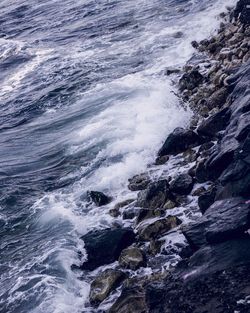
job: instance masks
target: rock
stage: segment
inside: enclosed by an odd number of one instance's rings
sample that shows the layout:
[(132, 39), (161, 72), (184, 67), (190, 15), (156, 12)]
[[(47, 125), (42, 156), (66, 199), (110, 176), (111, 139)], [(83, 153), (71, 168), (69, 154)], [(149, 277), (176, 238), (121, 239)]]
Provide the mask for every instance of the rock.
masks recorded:
[(183, 157), (186, 162), (191, 163), (195, 161), (196, 161), (196, 160), (198, 157), (198, 155), (196, 151), (192, 149), (190, 149), (186, 150), (183, 154)]
[(101, 206), (106, 205), (111, 202), (112, 198), (108, 196), (107, 197), (104, 193), (96, 191), (88, 191), (88, 196), (92, 202), (94, 202), (96, 206)]
[(137, 204), (136, 204), (138, 207), (152, 209), (162, 208), (171, 195), (170, 195), (168, 182), (165, 180), (161, 180), (150, 184), (149, 185), (146, 190), (142, 191), (138, 194)]
[(151, 240), (148, 248), (148, 253), (150, 253), (150, 254), (155, 256), (156, 255), (161, 252), (161, 248), (164, 243), (163, 241), (159, 240)]
[(190, 175), (186, 174), (181, 174), (171, 181), (170, 186), (170, 191), (177, 194), (182, 195), (188, 195), (191, 191), (193, 187), (194, 181), (193, 183), (193, 179)]
[(229, 93), (228, 94), (228, 89), (225, 87), (223, 87), (218, 90), (217, 90), (208, 98), (206, 103), (208, 107), (210, 110), (217, 107), (220, 108), (225, 104), (227, 97)]
[(134, 208), (130, 208), (126, 209), (123, 213), (122, 216), (124, 220), (132, 219), (136, 217), (137, 213)]
[(121, 254), (119, 258), (119, 262), (120, 266), (127, 269), (136, 270), (141, 267), (145, 267), (146, 265), (146, 261), (144, 253), (138, 248), (136, 247), (131, 247), (124, 249), (121, 253)]
[(155, 164), (158, 165), (162, 165), (166, 163), (169, 159), (169, 156), (165, 155), (164, 156), (160, 156), (156, 158)]
[(146, 189), (150, 182), (150, 179), (147, 174), (140, 174), (133, 177), (134, 178), (129, 179), (129, 182), (128, 189), (132, 191), (138, 191)]
[(127, 275), (121, 271), (113, 269), (108, 269), (103, 272), (97, 276), (91, 284), (90, 291), (90, 303), (95, 306), (99, 304), (101, 302), (108, 297), (108, 295), (120, 285), (124, 279), (126, 279)]
[(190, 259), (189, 264), (189, 268), (185, 275), (189, 276), (189, 279), (196, 277), (200, 275), (204, 275), (216, 272), (220, 270), (224, 270), (228, 268), (242, 264), (246, 264), (250, 263), (250, 238), (241, 238), (237, 239), (228, 241), (213, 245), (206, 246), (197, 251)]
[(197, 164), (195, 171), (195, 176), (196, 180), (200, 183), (203, 183), (209, 180), (209, 175), (207, 170), (205, 166), (206, 160), (207, 159), (202, 159), (204, 160), (199, 161)]
[(139, 288), (136, 286), (137, 287), (125, 288), (122, 291), (122, 292), (120, 296), (108, 311), (108, 313), (143, 313), (147, 312), (147, 306), (145, 300), (145, 293), (143, 289)]
[(174, 228), (175, 228), (181, 224), (181, 220), (178, 218), (174, 216), (169, 216), (163, 219), (160, 219), (150, 224), (140, 226), (138, 230), (139, 235), (142, 240), (147, 241), (151, 240), (160, 236), (166, 233), (170, 230)]
[(127, 228), (119, 228), (115, 229), (110, 229), (98, 230), (92, 231), (81, 237), (85, 244), (84, 246), (86, 250), (88, 257), (87, 261), (81, 265), (81, 269), (86, 270), (93, 270), (100, 266), (114, 262), (118, 259), (122, 250), (129, 246), (134, 242), (135, 238), (135, 234), (131, 229)]
[(121, 214), (119, 210), (119, 208), (115, 208), (115, 207), (111, 209), (110, 208), (109, 213), (110, 215), (115, 218), (119, 216)]
[(242, 24), (250, 24), (250, 15), (249, 0), (239, 0), (236, 5), (236, 7), (234, 11), (234, 16), (235, 18), (240, 20)]
[(186, 89), (191, 90), (192, 90), (200, 85), (203, 81), (203, 77), (200, 72), (196, 69), (194, 69), (189, 72), (184, 74), (183, 75), (179, 81), (179, 89), (182, 91)]
[(206, 190), (203, 186), (201, 187), (200, 187), (194, 190), (192, 194), (192, 196), (199, 196), (203, 194)]
[(201, 140), (199, 136), (194, 132), (188, 129), (178, 128), (176, 128), (167, 138), (165, 142), (162, 147), (158, 153), (158, 156), (171, 155), (175, 155), (185, 151), (190, 148), (192, 148), (201, 144)]
[(180, 69), (169, 67), (170, 68), (166, 68), (165, 73), (167, 76), (174, 74), (176, 74), (180, 73)]
[(157, 217), (161, 217), (165, 215), (165, 210), (163, 209), (153, 209), (155, 210), (149, 209), (141, 209), (137, 217), (136, 224), (138, 224), (142, 221), (148, 219)]
[(214, 203), (216, 195), (217, 190), (215, 187), (211, 189), (202, 193), (199, 197), (198, 200), (198, 204), (201, 211), (204, 214), (207, 209)]
[(193, 48), (198, 49), (199, 45), (197, 41), (192, 41), (191, 44)]
[(177, 203), (171, 200), (168, 200), (164, 205), (163, 209), (168, 210), (170, 210), (176, 207), (177, 205)]
[(226, 109), (223, 109), (217, 113), (211, 116), (200, 124), (197, 129), (198, 134), (205, 136), (212, 137), (216, 137), (217, 133), (222, 130), (225, 129), (229, 122), (231, 114), (229, 108), (224, 108)]
[(243, 236), (245, 231), (249, 228), (250, 224), (250, 204), (245, 200), (241, 198), (231, 198), (231, 199), (216, 201), (213, 205), (209, 207), (202, 217), (201, 217), (195, 222), (190, 224), (183, 227), (183, 232), (188, 241), (193, 248), (196, 249), (209, 243), (213, 244), (229, 240)]

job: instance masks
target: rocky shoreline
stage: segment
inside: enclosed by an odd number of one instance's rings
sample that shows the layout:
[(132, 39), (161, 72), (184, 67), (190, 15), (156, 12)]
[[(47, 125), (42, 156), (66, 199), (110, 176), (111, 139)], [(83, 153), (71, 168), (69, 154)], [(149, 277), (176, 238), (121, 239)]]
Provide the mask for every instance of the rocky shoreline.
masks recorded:
[[(112, 216), (127, 221), (128, 227), (122, 228), (118, 225), (108, 229), (95, 230), (83, 236), (88, 258), (80, 267), (82, 271), (92, 271), (103, 266), (91, 283), (90, 302), (94, 312), (125, 313), (161, 312), (182, 313), (203, 313), (250, 312), (250, 239), (249, 235), (250, 223), (250, 31), (250, 1), (241, 0), (236, 3), (236, 8), (228, 8), (228, 12), (220, 14), (222, 21), (217, 34), (210, 39), (191, 43), (198, 51), (179, 74), (177, 69), (168, 70), (167, 74), (173, 76), (173, 81), (177, 82), (181, 101), (190, 105), (194, 113), (189, 129), (177, 128), (167, 138), (159, 152), (155, 163), (148, 172), (129, 179), (128, 188), (134, 192), (138, 192), (137, 198), (118, 203), (109, 211)], [(111, 197), (97, 191), (91, 191), (88, 198), (98, 206), (106, 205), (112, 201)], [(184, 240), (180, 242), (174, 241), (175, 236)]]

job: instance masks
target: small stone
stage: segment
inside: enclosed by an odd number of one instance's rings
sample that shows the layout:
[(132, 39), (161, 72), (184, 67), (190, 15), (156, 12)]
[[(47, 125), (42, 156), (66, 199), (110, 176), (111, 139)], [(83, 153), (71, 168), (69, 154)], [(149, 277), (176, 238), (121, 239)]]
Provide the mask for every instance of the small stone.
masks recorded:
[(203, 187), (198, 187), (200, 188), (195, 189), (192, 194), (192, 196), (199, 196), (207, 190)]
[(176, 207), (177, 205), (174, 201), (168, 200), (165, 204), (163, 208), (163, 209), (170, 210)]
[(163, 156), (161, 156), (157, 157), (156, 161), (155, 162), (156, 165), (163, 165), (163, 164), (167, 163), (168, 159), (169, 161), (169, 156), (165, 155)]

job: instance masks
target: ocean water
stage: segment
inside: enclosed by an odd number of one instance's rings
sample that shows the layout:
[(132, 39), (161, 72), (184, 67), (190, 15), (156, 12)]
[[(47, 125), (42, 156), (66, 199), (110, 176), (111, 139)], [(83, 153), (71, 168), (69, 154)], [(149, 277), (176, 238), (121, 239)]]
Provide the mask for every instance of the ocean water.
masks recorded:
[(112, 204), (132, 196), (127, 189), (127, 179), (135, 174), (142, 172), (154, 161), (157, 151), (169, 132), (179, 126), (184, 126), (190, 121), (191, 111), (181, 106), (170, 77), (165, 76), (166, 67), (181, 67), (195, 52), (189, 43), (193, 40), (199, 40), (211, 35), (219, 24), (218, 14), (224, 10), (226, 5), (234, 4), (233, 0), (125, 0), (0, 0), (0, 233), (0, 313), (64, 313), (95, 312), (87, 306), (90, 276), (70, 270), (72, 264), (79, 264), (86, 256), (80, 236), (93, 228), (108, 227), (114, 221), (108, 213), (109, 207), (95, 208), (86, 200), (86, 190), (99, 190), (111, 195), (114, 200)]

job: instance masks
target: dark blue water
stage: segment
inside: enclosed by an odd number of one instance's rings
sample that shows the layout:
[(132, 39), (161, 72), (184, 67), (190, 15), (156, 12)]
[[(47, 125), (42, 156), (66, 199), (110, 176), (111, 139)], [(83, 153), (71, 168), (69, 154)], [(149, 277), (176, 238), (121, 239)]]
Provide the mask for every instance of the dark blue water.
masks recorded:
[(90, 311), (86, 306), (89, 288), (89, 278), (71, 271), (70, 264), (80, 262), (78, 251), (84, 249), (79, 236), (94, 227), (105, 227), (113, 222), (108, 213), (109, 207), (97, 210), (86, 202), (86, 190), (91, 189), (101, 190), (113, 195), (115, 202), (127, 198), (128, 192), (126, 188), (127, 179), (134, 174), (143, 171), (152, 160), (162, 141), (173, 128), (187, 123), (191, 113), (182, 109), (173, 91), (174, 85), (164, 74), (167, 66), (181, 66), (194, 52), (190, 45), (191, 40), (204, 38), (214, 30), (219, 22), (215, 17), (231, 1), (219, 0), (125, 0), (95, 0), (1, 0), (0, 5), (0, 228), (0, 313), (38, 312), (59, 313)]

